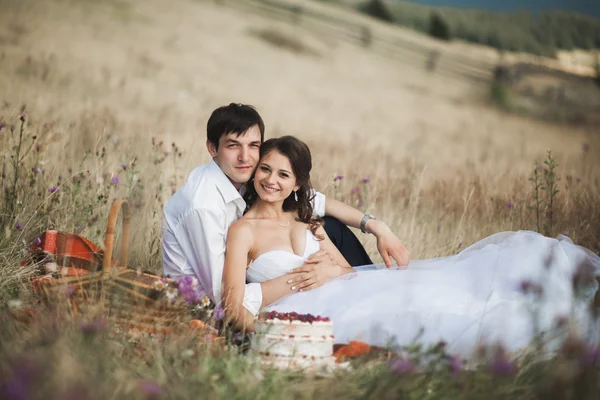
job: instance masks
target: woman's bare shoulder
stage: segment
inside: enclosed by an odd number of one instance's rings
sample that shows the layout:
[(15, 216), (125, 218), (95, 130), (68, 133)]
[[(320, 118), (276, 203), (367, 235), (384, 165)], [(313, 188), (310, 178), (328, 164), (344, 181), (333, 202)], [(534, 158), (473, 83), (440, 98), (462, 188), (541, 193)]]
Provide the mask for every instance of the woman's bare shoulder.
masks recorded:
[(240, 218), (242, 219), (240, 219), (236, 221), (230, 226), (229, 231), (253, 231), (255, 228), (255, 222), (250, 219)]

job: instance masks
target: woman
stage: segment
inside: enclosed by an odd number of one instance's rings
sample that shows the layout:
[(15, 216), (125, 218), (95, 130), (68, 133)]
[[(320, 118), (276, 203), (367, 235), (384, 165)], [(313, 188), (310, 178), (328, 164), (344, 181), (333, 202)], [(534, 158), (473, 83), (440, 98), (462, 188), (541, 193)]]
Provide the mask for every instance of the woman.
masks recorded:
[[(266, 141), (261, 147), (259, 164), (246, 196), (248, 207), (246, 214), (229, 229), (223, 282), (226, 315), (239, 327), (252, 331), (254, 319), (245, 312), (242, 304), (245, 281), (263, 282), (286, 274), (302, 265), (307, 257), (319, 250), (326, 250), (340, 267), (326, 284), (313, 290), (295, 293), (270, 293), (270, 298), (282, 299), (272, 304), (263, 304), (267, 310), (304, 313), (331, 317), (334, 324), (334, 333), (339, 344), (358, 339), (377, 346), (404, 346), (416, 341), (425, 345), (434, 345), (443, 339), (452, 353), (469, 356), (479, 343), (501, 343), (510, 351), (526, 346), (537, 333), (549, 331), (566, 317), (574, 317), (580, 329), (599, 329), (585, 315), (590, 300), (598, 285), (593, 277), (600, 273), (600, 259), (587, 250), (568, 241), (551, 239), (533, 232), (505, 232), (493, 235), (471, 246), (455, 256), (412, 262), (406, 270), (363, 270), (355, 273), (328, 239), (319, 221), (312, 217), (310, 180), (311, 158), (309, 148), (296, 138), (286, 136)], [(591, 279), (573, 279), (587, 276)]]

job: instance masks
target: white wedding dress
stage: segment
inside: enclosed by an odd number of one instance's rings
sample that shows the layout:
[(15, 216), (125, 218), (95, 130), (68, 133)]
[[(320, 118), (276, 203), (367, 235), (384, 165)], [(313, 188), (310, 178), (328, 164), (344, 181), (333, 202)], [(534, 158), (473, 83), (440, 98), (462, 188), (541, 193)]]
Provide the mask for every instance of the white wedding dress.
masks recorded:
[[(502, 344), (509, 351), (516, 351), (528, 345), (537, 332), (552, 332), (558, 321), (566, 317), (588, 337), (598, 335), (598, 325), (587, 316), (587, 310), (599, 285), (594, 278), (574, 297), (573, 277), (581, 263), (587, 262), (596, 277), (600, 274), (600, 258), (584, 248), (573, 244), (568, 238), (552, 239), (533, 232), (521, 231), (498, 233), (482, 240), (453, 256), (428, 260), (413, 260), (406, 269), (357, 268), (358, 272), (342, 276), (316, 289), (290, 295), (265, 309), (283, 312), (307, 313), (330, 317), (334, 324), (335, 343), (346, 343), (352, 340), (360, 340), (373, 345), (398, 347), (418, 343), (428, 346), (445, 341), (449, 352), (469, 358), (479, 344)], [(286, 251), (270, 251), (259, 256), (247, 269), (248, 282), (261, 282), (280, 276), (301, 265), (312, 254), (319, 250), (319, 243), (308, 230), (306, 246), (302, 257)]]

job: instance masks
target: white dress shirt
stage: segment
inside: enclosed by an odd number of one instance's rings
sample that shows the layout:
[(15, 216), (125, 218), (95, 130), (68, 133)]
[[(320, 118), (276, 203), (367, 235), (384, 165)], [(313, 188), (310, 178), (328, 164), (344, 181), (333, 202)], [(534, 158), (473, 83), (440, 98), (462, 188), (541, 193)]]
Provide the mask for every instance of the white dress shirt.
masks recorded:
[[(221, 287), (228, 228), (243, 215), (246, 205), (240, 194), (215, 162), (194, 168), (184, 185), (172, 196), (164, 207), (162, 248), (164, 275), (176, 279), (189, 275), (194, 276), (198, 279), (202, 296), (207, 295), (218, 305), (221, 300)], [(255, 316), (262, 305), (262, 292), (260, 283), (251, 283), (246, 285), (243, 306)], [(325, 216), (325, 196), (317, 191), (314, 202), (314, 213), (319, 216)]]

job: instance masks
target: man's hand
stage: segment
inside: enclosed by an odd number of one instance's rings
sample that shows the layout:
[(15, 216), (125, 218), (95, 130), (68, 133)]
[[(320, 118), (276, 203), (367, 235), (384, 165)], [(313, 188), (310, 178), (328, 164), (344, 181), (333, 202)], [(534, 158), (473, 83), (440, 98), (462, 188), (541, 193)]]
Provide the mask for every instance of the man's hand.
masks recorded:
[(395, 260), (398, 266), (408, 266), (410, 259), (410, 253), (399, 239), (389, 228), (386, 224), (380, 221), (372, 220), (367, 221), (367, 230), (377, 237), (377, 244), (378, 250), (382, 257), (387, 268), (392, 266), (392, 259)]
[(289, 278), (287, 283), (291, 285), (291, 290), (300, 292), (313, 289), (322, 285), (328, 281), (341, 275), (343, 269), (338, 265), (333, 263), (327, 253), (321, 251), (312, 256), (314, 256), (320, 253), (325, 253), (318, 256), (309, 258), (302, 267), (296, 268), (288, 272)]

